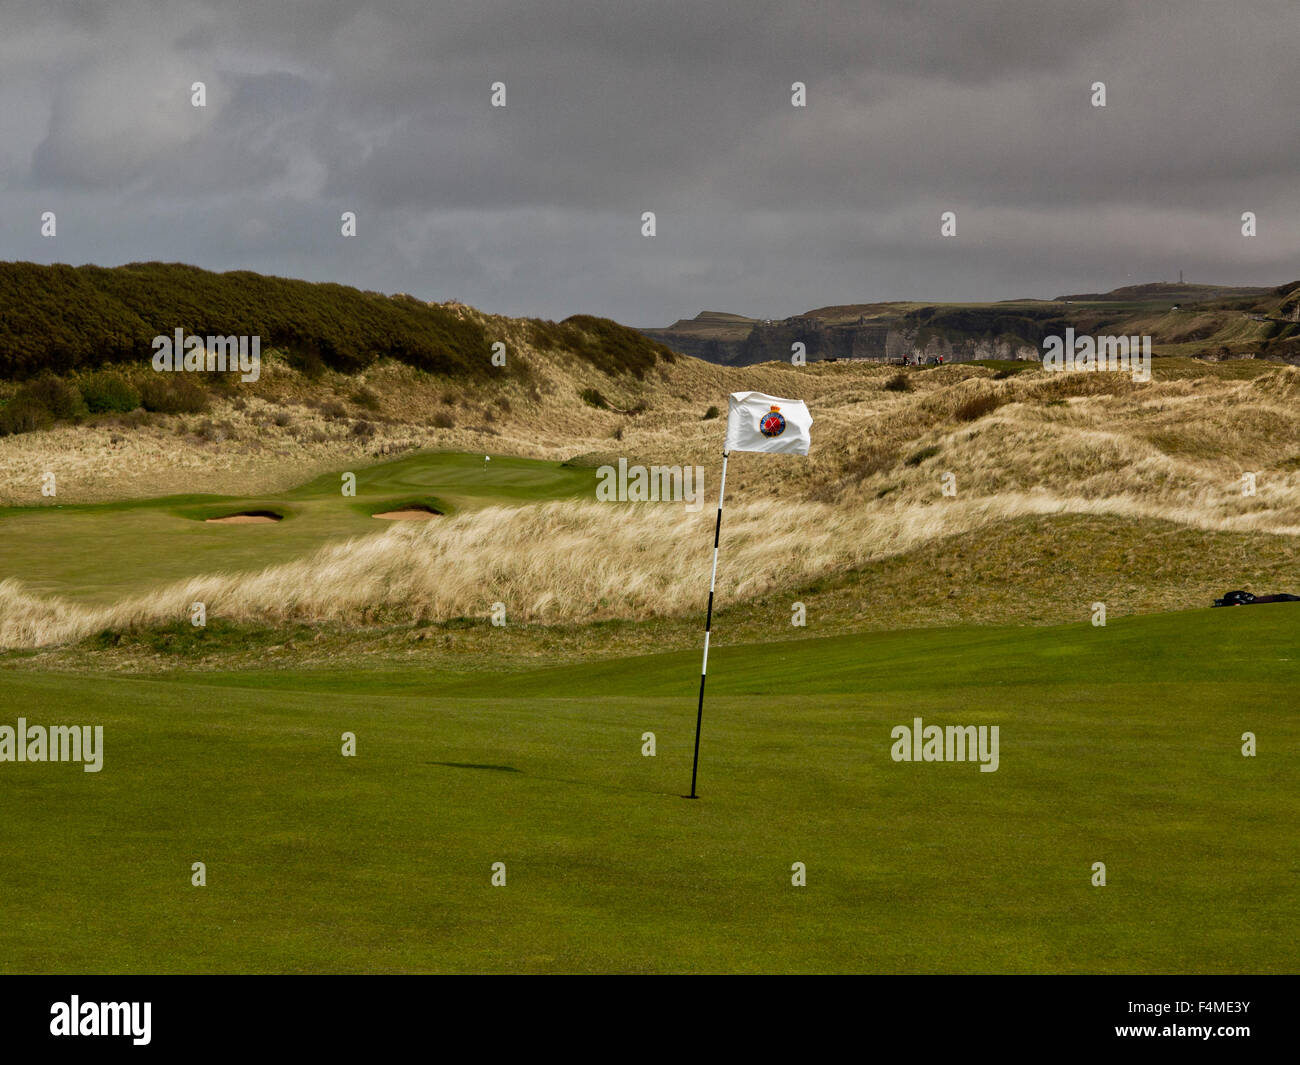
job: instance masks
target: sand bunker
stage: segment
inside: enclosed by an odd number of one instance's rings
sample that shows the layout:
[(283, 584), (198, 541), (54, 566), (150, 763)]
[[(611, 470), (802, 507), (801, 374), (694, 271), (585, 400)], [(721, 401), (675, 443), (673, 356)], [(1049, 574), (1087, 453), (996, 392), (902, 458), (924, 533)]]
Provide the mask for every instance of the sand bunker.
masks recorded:
[(235, 524), (272, 524), (282, 520), (282, 516), (271, 512), (263, 511), (259, 512), (247, 512), (216, 518), (205, 519), (206, 523)]
[(438, 515), (432, 509), (421, 507), (408, 507), (406, 508), (374, 514), (374, 518), (386, 520), (428, 520)]

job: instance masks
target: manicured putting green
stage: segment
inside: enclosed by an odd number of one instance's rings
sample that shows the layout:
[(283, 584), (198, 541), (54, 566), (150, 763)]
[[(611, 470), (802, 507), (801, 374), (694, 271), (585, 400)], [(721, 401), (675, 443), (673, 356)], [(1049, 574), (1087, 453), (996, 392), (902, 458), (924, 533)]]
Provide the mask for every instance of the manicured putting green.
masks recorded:
[[(356, 971), (616, 972), (1293, 972), (1300, 967), (1296, 771), (1300, 750), (1298, 609), (1285, 604), (1121, 619), (1104, 628), (966, 629), (847, 636), (763, 646), (727, 646), (725, 630), (714, 634), (698, 802), (687, 801), (699, 656), (671, 654), (517, 673), (454, 675), (409, 661), (363, 673), (277, 671), (132, 677), (0, 671), (4, 722), (103, 724), (105, 768), (92, 775), (71, 764), (0, 764), (0, 970), (7, 972), (323, 972)], [(986, 775), (973, 763), (893, 763), (890, 730), (917, 717), (934, 724), (1000, 726), (1000, 769)], [(189, 886), (193, 862), (206, 862), (207, 887)], [(343, 732), (356, 733), (357, 757), (340, 757)], [(1242, 757), (1242, 733), (1256, 734), (1258, 756)], [(807, 887), (791, 886), (792, 863), (806, 864)], [(506, 887), (489, 885), (494, 862), (506, 864)], [(1092, 887), (1093, 863), (1105, 862), (1107, 886)], [(657, 756), (642, 756), (643, 733), (655, 732)]]
[[(283, 494), (248, 498), (193, 495), (103, 505), (0, 508), (0, 534), (4, 539), (0, 577), (15, 577), (39, 594), (57, 594), (79, 602), (108, 602), (168, 582), (206, 573), (256, 570), (300, 557), (327, 543), (389, 530), (393, 523), (373, 518), (374, 513), (423, 507), (445, 514), (492, 505), (512, 505), (595, 494), (595, 470), (519, 458), (447, 453), (418, 454), (370, 467), (356, 467), (356, 497), (342, 495), (342, 471), (325, 475)], [(257, 523), (219, 523), (207, 520), (250, 512), (270, 514), (284, 519)]]

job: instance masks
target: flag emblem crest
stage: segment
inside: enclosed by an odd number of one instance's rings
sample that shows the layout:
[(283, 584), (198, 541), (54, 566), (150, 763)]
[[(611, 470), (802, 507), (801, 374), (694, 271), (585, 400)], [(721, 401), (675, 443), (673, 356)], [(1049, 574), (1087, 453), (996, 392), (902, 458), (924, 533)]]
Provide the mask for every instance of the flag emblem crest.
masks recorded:
[(773, 405), (768, 413), (764, 414), (759, 421), (759, 429), (763, 436), (769, 438), (779, 437), (784, 431), (786, 427), (786, 419), (780, 412), (778, 407)]

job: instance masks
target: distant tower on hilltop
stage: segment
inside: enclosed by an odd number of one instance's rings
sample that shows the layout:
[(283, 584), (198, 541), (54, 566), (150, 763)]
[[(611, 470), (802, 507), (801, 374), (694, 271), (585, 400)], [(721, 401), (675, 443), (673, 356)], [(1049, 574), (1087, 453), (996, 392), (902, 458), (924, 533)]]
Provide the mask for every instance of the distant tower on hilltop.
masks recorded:
[(1182, 285), (1183, 283), (1183, 272), (1184, 271), (1180, 270), (1179, 277), (1179, 284)]

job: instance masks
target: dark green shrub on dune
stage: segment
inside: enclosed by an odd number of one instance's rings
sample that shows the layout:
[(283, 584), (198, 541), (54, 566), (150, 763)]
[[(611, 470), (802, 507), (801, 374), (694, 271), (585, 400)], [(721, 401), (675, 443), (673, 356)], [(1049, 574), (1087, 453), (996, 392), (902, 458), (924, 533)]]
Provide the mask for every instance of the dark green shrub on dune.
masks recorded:
[(141, 404), (147, 411), (166, 414), (199, 413), (207, 409), (210, 397), (194, 380), (183, 374), (160, 375), (145, 380), (140, 390)]
[(141, 405), (140, 392), (120, 375), (112, 372), (100, 371), (83, 378), (79, 383), (79, 389), (88, 409), (92, 413), (101, 413), (112, 412), (125, 413), (135, 409)]

